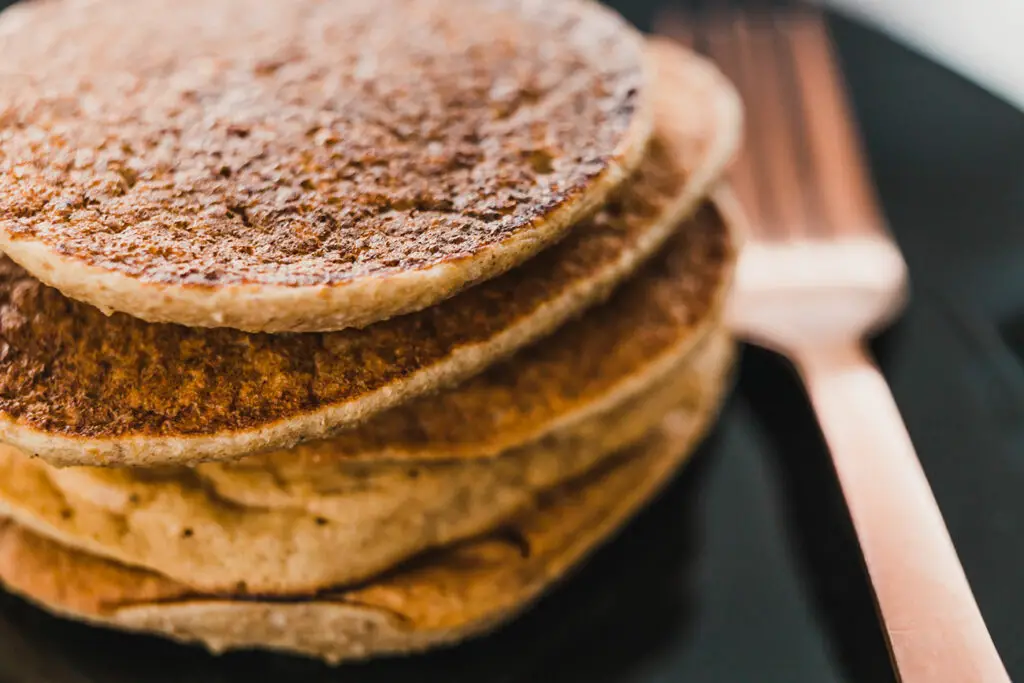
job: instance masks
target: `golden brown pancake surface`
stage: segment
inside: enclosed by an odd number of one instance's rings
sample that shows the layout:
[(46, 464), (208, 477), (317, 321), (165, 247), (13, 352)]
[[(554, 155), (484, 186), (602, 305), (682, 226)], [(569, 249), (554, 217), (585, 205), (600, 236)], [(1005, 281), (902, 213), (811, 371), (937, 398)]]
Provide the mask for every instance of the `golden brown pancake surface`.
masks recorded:
[[(104, 2), (28, 2), (0, 18), (0, 51), (5, 55), (0, 82), (0, 231), (9, 253), (37, 277), (80, 299), (151, 320), (268, 331), (341, 329), (424, 307), (474, 281), (497, 275), (564, 233), (578, 216), (595, 206), (637, 165), (651, 129), (650, 92), (641, 37), (620, 18), (594, 3), (575, 0), (384, 0), (372, 2), (353, 0), (108, 0)], [(303, 311), (342, 288), (374, 280), (382, 283), (359, 294), (350, 311), (317, 320)], [(308, 301), (290, 299), (297, 310), (251, 307), (263, 287), (308, 288)], [(223, 311), (198, 309), (192, 318), (184, 304), (208, 291), (242, 285), (216, 304)], [(389, 276), (410, 277), (424, 275), (410, 290), (385, 285)]]
[[(519, 286), (487, 305), (490, 292), (471, 290), (467, 295), (478, 299), (477, 306), (432, 309), (354, 334), (272, 336), (149, 324), (121, 315), (108, 318), (90, 307), (68, 300), (5, 260), (0, 265), (0, 296), (5, 296), (0, 313), (3, 322), (0, 409), (10, 417), (50, 431), (84, 437), (208, 433), (243, 428), (303, 412), (383, 386), (506, 323), (516, 303), (528, 305), (529, 290)], [(719, 221), (705, 215), (679, 234), (658, 264), (587, 318), (564, 328), (538, 350), (536, 373), (505, 377), (500, 367), (475, 386), (490, 399), (514, 406), (517, 393), (548, 370), (561, 372), (566, 384), (580, 384), (589, 379), (578, 370), (598, 372), (601, 364), (619, 362), (622, 355), (642, 357), (660, 342), (656, 333), (638, 335), (629, 346), (616, 348), (610, 339), (596, 334), (605, 316), (622, 315), (653, 330), (676, 329), (651, 326), (648, 316), (699, 320), (711, 300), (730, 248)], [(641, 306), (656, 284), (676, 291)], [(515, 284), (536, 285), (535, 296), (545, 297), (546, 282), (534, 280)], [(416, 416), (395, 418), (408, 424), (416, 439)], [(558, 366), (568, 358), (576, 359), (565, 371)]]

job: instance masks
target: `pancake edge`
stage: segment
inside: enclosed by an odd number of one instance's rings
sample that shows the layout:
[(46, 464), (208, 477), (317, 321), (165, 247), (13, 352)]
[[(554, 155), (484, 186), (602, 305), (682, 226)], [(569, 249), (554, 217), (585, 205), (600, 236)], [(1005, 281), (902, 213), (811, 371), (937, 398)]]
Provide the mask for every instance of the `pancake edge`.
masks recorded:
[(639, 456), (648, 459), (642, 481), (618, 498), (595, 524), (579, 530), (514, 594), (503, 593), (489, 605), (470, 615), (447, 615), (434, 620), (439, 623), (421, 629), (393, 609), (359, 602), (357, 595), (347, 602), (343, 591), (327, 599), (281, 601), (237, 600), (203, 596), (151, 603), (125, 604), (106, 611), (87, 613), (61, 602), (61, 596), (42, 595), (27, 581), (12, 578), (0, 565), (0, 582), (11, 592), (56, 615), (107, 628), (154, 634), (189, 644), (200, 643), (213, 653), (258, 648), (321, 659), (332, 664), (387, 655), (410, 654), (458, 643), (484, 634), (517, 617), (553, 586), (569, 577), (591, 554), (610, 540), (632, 517), (667, 485), (675, 471), (688, 460), (714, 422), (727, 388), (724, 384), (715, 399), (689, 415), (673, 412), (661, 423), (658, 452)]

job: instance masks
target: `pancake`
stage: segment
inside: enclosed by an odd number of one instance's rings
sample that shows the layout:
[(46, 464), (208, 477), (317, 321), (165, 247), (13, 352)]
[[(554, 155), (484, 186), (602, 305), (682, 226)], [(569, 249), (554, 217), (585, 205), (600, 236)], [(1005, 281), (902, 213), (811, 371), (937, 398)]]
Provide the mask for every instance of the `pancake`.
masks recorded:
[[(389, 411), (334, 438), (249, 457), (236, 462), (199, 464), (199, 471), (216, 486), (217, 494), (248, 505), (266, 505), (268, 496), (306, 481), (327, 489), (347, 486), (334, 480), (334, 472), (359, 472), (393, 463), (396, 468), (417, 471), (416, 464), (494, 457), (542, 439), (558, 439), (558, 434), (584, 423), (598, 424), (623, 403), (635, 400), (696, 363), (696, 351), (720, 326), (721, 309), (731, 282), (732, 242), (724, 242), (722, 219), (711, 206), (700, 210), (693, 226), (684, 227), (672, 243), (689, 261), (669, 264), (656, 260), (634, 283), (627, 283), (608, 304), (559, 332), (554, 338), (528, 348), (461, 385)], [(103, 468), (81, 467), (59, 473), (61, 480), (121, 481), (126, 475)], [(725, 206), (730, 233), (737, 217), (722, 187), (714, 195)], [(126, 498), (106, 488), (96, 495), (113, 501)]]
[(64, 547), (11, 523), (0, 527), (0, 582), (39, 605), (62, 616), (125, 630), (155, 633), (179, 641), (203, 643), (213, 651), (256, 647), (299, 653), (333, 662), (421, 650), (456, 642), (495, 628), (527, 607), (549, 586), (562, 578), (651, 498), (689, 455), (715, 413), (706, 406), (703, 410), (672, 413), (652, 436), (576, 481), (545, 494), (504, 528), (471, 541), (424, 556), (359, 587), (324, 589), (314, 596), (299, 598), (213, 596), (199, 594), (156, 573), (135, 569)]
[(105, 2), (26, 2), (0, 18), (2, 133), (0, 143), (0, 247), (28, 271), (72, 298), (151, 321), (269, 332), (335, 330), (367, 324), (433, 305), (471, 284), (499, 275), (554, 242), (597, 206), (638, 166), (652, 129), (653, 65), (646, 63), (642, 36), (617, 15), (595, 2), (564, 0), (380, 0), (375, 2), (304, 0), (106, 0)]
[[(472, 288), (442, 304), (360, 330), (284, 335), (248, 334), (227, 329), (207, 330), (144, 322), (120, 313), (107, 317), (94, 308), (66, 298), (32, 278), (9, 260), (0, 261), (0, 438), (56, 465), (134, 465), (185, 464), (214, 459), (235, 459), (258, 451), (285, 448), (304, 440), (322, 438), (429, 391), (460, 381), (552, 330), (608, 292), (662, 245), (720, 174), (737, 147), (741, 111), (733, 89), (706, 61), (661, 42), (651, 48), (664, 79), (658, 92), (656, 136), (637, 175), (607, 207), (563, 241), (505, 275)], [(686, 281), (695, 288), (717, 289), (722, 279), (722, 264), (695, 264)], [(593, 321), (622, 313), (608, 308), (587, 316)], [(575, 327), (570, 326), (544, 343), (557, 345)], [(687, 230), (682, 240), (700, 239), (701, 231)]]
[[(736, 249), (735, 232), (741, 221), (728, 189), (719, 186), (713, 194), (714, 205), (700, 209), (693, 224), (683, 227), (674, 247), (688, 250), (693, 267), (675, 269), (692, 288), (684, 290), (678, 282), (665, 284), (680, 298), (666, 300), (680, 305), (675, 311), (652, 303), (651, 292), (644, 283), (626, 284), (611, 302), (546, 339), (531, 346), (452, 389), (419, 398), (378, 415), (331, 438), (245, 460), (258, 470), (303, 471), (324, 462), (426, 461), (439, 459), (491, 457), (579, 421), (637, 392), (681, 362), (717, 322), (719, 313), (730, 288)], [(724, 219), (729, 228), (729, 242), (723, 243), (712, 222)], [(229, 464), (220, 469), (227, 473), (240, 469)]]
[[(725, 226), (737, 218), (722, 188), (714, 194), (731, 215), (726, 222), (710, 204), (672, 239), (664, 250), (604, 305), (558, 332), (553, 338), (526, 350), (464, 385), (416, 404), (436, 427), (447, 414), (450, 427), (428, 434), (433, 444), (412, 458), (356, 457), (343, 449), (359, 442), (357, 435), (249, 457), (234, 463), (204, 463), (193, 469), (144, 470), (83, 467), (57, 469), (32, 461), (13, 448), (0, 449), (0, 512), (63, 544), (128, 564), (149, 568), (206, 592), (299, 593), (317, 585), (362, 580), (421, 550), (476, 534), (509, 516), (537, 492), (593, 466), (598, 458), (640, 437), (675, 404), (697, 400), (720, 385), (731, 356), (719, 318), (730, 280), (733, 249)], [(500, 451), (475, 455), (459, 437), (459, 425), (476, 434), (479, 420), (499, 433), (484, 446), (505, 445)], [(389, 433), (385, 420), (369, 443), (372, 448)], [(475, 406), (474, 411), (451, 411), (458, 405)], [(444, 456), (445, 443), (452, 443), (452, 454)]]
[(421, 466), (378, 464), (354, 468), (325, 465), (310, 468), (260, 469), (257, 462), (251, 469), (225, 472), (218, 463), (160, 471), (99, 468), (54, 469), (8, 446), (0, 447), (0, 514), (69, 547), (158, 572), (203, 593), (302, 594), (324, 585), (346, 584), (366, 579), (423, 550), (457, 541), (493, 528), (546, 490), (591, 468), (605, 456), (643, 437), (675, 406), (694, 408), (716, 403), (732, 362), (732, 344), (724, 330), (718, 330), (684, 363), (641, 394), (576, 425), (494, 459), (431, 462)]

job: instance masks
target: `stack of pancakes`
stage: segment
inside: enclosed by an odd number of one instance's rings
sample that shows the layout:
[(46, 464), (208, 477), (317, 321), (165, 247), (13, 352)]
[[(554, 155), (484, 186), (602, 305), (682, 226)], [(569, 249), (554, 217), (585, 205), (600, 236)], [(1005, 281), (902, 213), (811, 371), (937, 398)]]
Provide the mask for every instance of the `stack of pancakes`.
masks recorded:
[(428, 648), (487, 630), (525, 607), (652, 497), (714, 420), (734, 352), (721, 318), (735, 256), (735, 211), (719, 181), (739, 139), (740, 111), (734, 91), (711, 65), (676, 46), (643, 38), (612, 12), (583, 0), (31, 0), (2, 13), (0, 29), (0, 385), (0, 582), (59, 615), (204, 644), (214, 650), (259, 646), (337, 660)]

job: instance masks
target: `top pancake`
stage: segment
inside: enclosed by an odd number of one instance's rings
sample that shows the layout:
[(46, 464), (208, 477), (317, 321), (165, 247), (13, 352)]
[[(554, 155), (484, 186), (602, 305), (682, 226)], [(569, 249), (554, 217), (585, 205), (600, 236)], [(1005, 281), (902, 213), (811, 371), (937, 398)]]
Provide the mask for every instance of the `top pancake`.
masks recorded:
[(737, 145), (740, 113), (734, 91), (709, 64), (675, 47), (655, 47), (664, 81), (658, 91), (658, 135), (639, 172), (608, 206), (559, 244), (503, 276), (477, 286), (437, 306), (360, 330), (286, 335), (249, 334), (227, 329), (205, 330), (149, 323), (121, 314), (107, 317), (42, 285), (8, 260), (0, 261), (0, 438), (59, 465), (184, 463), (208, 459), (228, 459), (325, 436), (436, 387), (464, 379), (555, 327), (602, 295), (655, 251), (716, 179)]
[(472, 283), (496, 276), (542, 250), (603, 201), (639, 162), (652, 128), (652, 85), (641, 36), (616, 15), (594, 3), (575, 0), (334, 0), (108, 0), (101, 2), (44, 0), (15, 6), (0, 18), (0, 247), (34, 276), (76, 299), (151, 321), (268, 332), (333, 330), (366, 324), (435, 304)]

